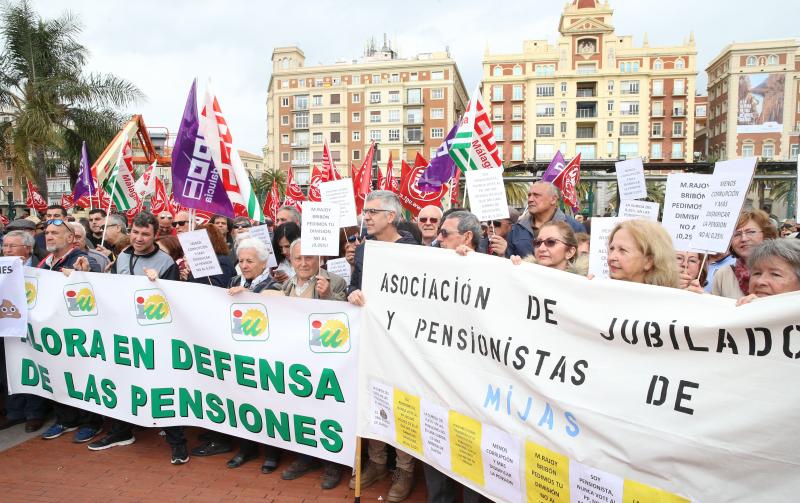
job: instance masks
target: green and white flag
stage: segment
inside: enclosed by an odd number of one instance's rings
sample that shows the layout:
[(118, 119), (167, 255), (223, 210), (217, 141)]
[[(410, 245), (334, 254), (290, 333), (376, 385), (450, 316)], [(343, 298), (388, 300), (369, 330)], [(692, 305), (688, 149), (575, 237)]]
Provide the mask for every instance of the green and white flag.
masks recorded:
[(104, 191), (108, 193), (117, 209), (121, 211), (126, 211), (135, 208), (138, 204), (139, 199), (135, 186), (135, 180), (132, 167), (132, 153), (130, 145), (126, 138), (122, 143), (118, 155), (109, 175), (103, 182), (102, 186)]
[(502, 167), (502, 163), (494, 137), (491, 121), (486, 109), (483, 104), (479, 87), (476, 87), (469, 102), (466, 112), (462, 118), (455, 136), (450, 147), (449, 153), (460, 170), (464, 172), (471, 170)]

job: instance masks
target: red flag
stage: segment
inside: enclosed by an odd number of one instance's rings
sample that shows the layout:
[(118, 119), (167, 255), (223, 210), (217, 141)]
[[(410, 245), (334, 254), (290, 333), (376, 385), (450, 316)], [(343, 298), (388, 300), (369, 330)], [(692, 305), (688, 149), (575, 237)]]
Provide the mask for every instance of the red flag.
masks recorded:
[[(446, 193), (448, 189), (447, 185), (443, 184), (437, 192), (423, 193), (417, 187), (417, 181), (421, 177), (427, 166), (427, 162), (423, 165), (418, 165), (419, 163), (415, 161), (415, 167), (411, 168), (403, 159), (398, 196), (402, 205), (411, 212), (412, 216), (417, 216), (420, 210), (424, 207), (430, 205), (441, 206), (441, 199)], [(418, 162), (420, 157), (418, 153)]]
[(356, 211), (359, 215), (362, 212), (367, 194), (372, 191), (372, 163), (374, 155), (374, 141), (368, 150), (358, 174), (358, 184), (355, 196)]
[(579, 209), (578, 202), (577, 188), (580, 182), (580, 154), (579, 152), (552, 182), (561, 191), (563, 200), (568, 204), (576, 211)]
[(315, 164), (312, 170), (311, 182), (308, 191), (308, 201), (319, 202), (321, 201), (321, 195), (319, 187), (320, 183), (329, 181), (327, 175), (324, 170), (320, 170)]
[(67, 210), (71, 209), (74, 205), (73, 197), (72, 194), (66, 194), (62, 195), (60, 204)]
[(288, 171), (286, 190), (285, 197), (283, 204), (285, 206), (292, 206), (301, 211), (301, 202), (307, 200), (300, 187), (295, 181), (293, 175), (293, 171), (290, 167)]
[(325, 142), (323, 147), (322, 170), (325, 177), (325, 181), (333, 181), (338, 180), (342, 178), (335, 166), (331, 157), (327, 142)]
[(274, 180), (271, 189), (266, 198), (265, 203), (263, 208), (263, 212), (264, 216), (270, 218), (273, 222), (276, 220), (278, 208), (280, 207), (280, 196), (277, 184)]
[(47, 202), (43, 197), (38, 191), (36, 187), (28, 179), (27, 184), (28, 192), (26, 200), (26, 206), (40, 212), (46, 212), (48, 206)]
[(1, 221), (4, 226), (7, 226), (10, 222), (9, 218), (2, 214), (0, 214), (0, 223)]
[(133, 224), (133, 220), (137, 214), (143, 210), (143, 205), (144, 203), (143, 198), (140, 198), (138, 203), (136, 207), (130, 209), (124, 212), (127, 218), (129, 227)]
[(393, 172), (393, 164), (392, 155), (390, 152), (390, 158), (387, 164), (387, 168), (385, 177), (383, 179), (383, 186), (379, 185), (382, 190), (388, 190), (394, 192), (395, 194), (399, 193), (399, 185), (398, 180), (394, 177)]
[(385, 178), (380, 170), (381, 169), (378, 169), (377, 176), (377, 182), (376, 187), (377, 185), (378, 190), (384, 190)]
[(461, 169), (455, 169), (455, 173), (451, 179), (451, 184), (452, 188), (451, 193), (451, 207), (457, 207), (458, 205), (459, 184), (459, 180)]
[(414, 167), (427, 167), (428, 165), (428, 161), (420, 154), (422, 153), (417, 152), (415, 159)]
[(162, 181), (159, 177), (155, 177), (155, 190), (150, 200), (151, 211), (155, 216), (164, 211), (170, 211), (169, 204), (169, 199), (164, 185)]

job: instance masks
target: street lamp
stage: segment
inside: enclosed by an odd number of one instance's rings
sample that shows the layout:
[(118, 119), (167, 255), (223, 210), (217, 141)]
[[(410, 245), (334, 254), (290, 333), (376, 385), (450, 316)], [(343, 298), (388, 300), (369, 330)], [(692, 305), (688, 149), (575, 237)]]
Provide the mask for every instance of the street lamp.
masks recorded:
[(13, 186), (10, 191), (5, 190), (2, 180), (0, 180), (0, 193), (4, 193), (7, 198), (8, 204), (8, 217), (9, 221), (14, 220), (15, 216), (15, 213), (13, 199)]

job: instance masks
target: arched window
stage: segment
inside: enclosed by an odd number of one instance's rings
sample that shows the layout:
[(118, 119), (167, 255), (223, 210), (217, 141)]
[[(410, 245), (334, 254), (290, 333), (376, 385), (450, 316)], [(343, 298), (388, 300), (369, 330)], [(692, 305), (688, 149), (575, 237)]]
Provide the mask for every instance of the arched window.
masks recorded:
[(756, 66), (757, 60), (755, 56), (749, 56), (748, 58), (747, 56), (746, 65), (749, 66)]
[(513, 74), (514, 76), (518, 76), (522, 75), (522, 67), (519, 65), (515, 65), (513, 68)]
[(656, 59), (654, 63), (653, 68), (655, 70), (662, 70), (663, 68), (663, 61), (660, 59)]
[(503, 72), (502, 67), (498, 66), (495, 66), (493, 69), (493, 76), (497, 77), (502, 76)]
[(684, 69), (685, 67), (685, 63), (683, 59), (684, 58), (679, 58), (675, 60), (675, 69)]
[(283, 58), (281, 61), (281, 68), (284, 69), (288, 69), (289, 67), (290, 62), (289, 58)]
[(768, 64), (771, 65), (775, 65), (779, 64), (779, 61), (778, 56), (773, 54), (768, 56)]

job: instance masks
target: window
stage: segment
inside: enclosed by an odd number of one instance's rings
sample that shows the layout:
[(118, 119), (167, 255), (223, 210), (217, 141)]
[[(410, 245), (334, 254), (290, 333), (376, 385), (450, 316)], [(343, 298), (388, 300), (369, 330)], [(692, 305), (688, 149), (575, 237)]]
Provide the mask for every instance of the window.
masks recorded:
[(289, 116), (287, 115), (282, 115), (281, 118), (281, 125), (287, 126), (288, 124), (289, 126)]
[(614, 131), (614, 121), (607, 121), (607, 132), (609, 133), (613, 133)]
[(623, 115), (638, 115), (639, 111), (639, 102), (631, 101), (621, 101), (620, 114)]
[(494, 135), (496, 141), (504, 141), (504, 129), (503, 125), (498, 125), (493, 127)]
[(379, 74), (373, 74), (372, 77), (372, 83), (375, 84), (379, 84), (381, 80), (381, 75)]
[(289, 80), (281, 80), (281, 88), (288, 88), (289, 86)]
[(281, 107), (288, 107), (289, 105), (289, 97), (282, 97), (281, 100)]
[(359, 131), (353, 131), (352, 134), (352, 141), (357, 142), (359, 142), (361, 139), (361, 132)]
[(312, 105), (315, 106), (322, 106), (323, 104), (322, 95), (313, 95), (312, 98)]
[(444, 129), (442, 128), (431, 128), (430, 137), (430, 138), (435, 139), (440, 139), (444, 138)]
[(299, 96), (295, 96), (295, 108), (299, 110), (307, 110), (308, 108), (308, 95), (297, 95)]
[(388, 110), (388, 122), (399, 122), (400, 120), (400, 110), (398, 109)]
[(561, 82), (560, 85), (560, 89), (562, 93), (566, 93), (567, 91), (567, 83), (565, 82)]
[(672, 148), (671, 157), (673, 159), (678, 159), (683, 158), (683, 143), (679, 142), (677, 142), (672, 144)]
[(422, 109), (410, 109), (406, 111), (406, 122), (410, 124), (420, 124), (423, 122), (422, 113)]
[(638, 135), (638, 122), (621, 122), (620, 125), (620, 136), (633, 136)]
[(374, 92), (370, 92), (370, 101), (368, 101), (372, 104), (376, 104), (381, 102), (381, 94), (380, 92), (372, 91)]
[(685, 62), (683, 58), (678, 58), (675, 62), (675, 69), (681, 70), (685, 68)]
[(673, 95), (684, 95), (685, 93), (685, 80), (681, 79), (677, 79), (673, 81)]
[(381, 112), (379, 111), (370, 111), (370, 123), (380, 123), (381, 121)]
[(639, 147), (638, 143), (632, 142), (621, 142), (619, 147), (620, 149), (620, 157), (625, 157), (626, 159), (638, 157), (639, 155)]
[(323, 83), (323, 79), (320, 78), (316, 78), (314, 82), (314, 87), (322, 87)]
[(651, 146), (651, 153), (650, 155), (651, 159), (661, 159), (663, 158), (662, 149), (662, 144), (660, 143), (652, 143)]
[(513, 145), (512, 148), (512, 161), (522, 161), (522, 146), (520, 145)]
[(514, 141), (518, 141), (523, 140), (523, 130), (522, 125), (513, 125), (512, 128), (512, 140)]
[(323, 123), (322, 119), (323, 115), (324, 114), (319, 113), (316, 113), (312, 115), (312, 124), (318, 125)]
[(515, 76), (521, 76), (523, 72), (523, 70), (521, 66), (519, 65), (515, 65), (513, 68), (512, 74)]
[(522, 100), (523, 98), (523, 86), (521, 85), (513, 85), (512, 88), (512, 99), (515, 100)]
[(514, 105), (512, 108), (512, 119), (514, 120), (518, 120), (523, 118), (523, 109), (522, 105)]
[(654, 63), (653, 68), (655, 70), (662, 70), (663, 68), (663, 61), (660, 59), (656, 59)]
[(613, 113), (615, 104), (614, 100), (609, 100), (607, 103), (607, 110), (609, 113), (609, 114)]
[(536, 133), (537, 137), (554, 137), (554, 124), (538, 124), (536, 127)]
[(361, 113), (359, 112), (353, 112), (352, 115), (352, 122), (356, 123), (361, 122)]
[(373, 141), (380, 142), (381, 140), (381, 130), (380, 130), (372, 129), (374, 130), (370, 130), (370, 140)]
[(503, 107), (501, 106), (496, 106), (492, 107), (492, 120), (503, 120)]
[(352, 103), (357, 104), (361, 102), (361, 94), (359, 93), (353, 93), (352, 96)]
[(503, 72), (502, 68), (499, 66), (495, 66), (493, 69), (493, 76), (497, 77), (502, 76)]
[(663, 96), (664, 94), (664, 84), (663, 80), (653, 80), (652, 83), (652, 95), (655, 96)]
[(551, 84), (537, 84), (536, 89), (537, 89), (536, 93), (537, 97), (543, 97), (554, 96), (554, 84), (550, 83)]
[(634, 81), (621, 81), (621, 94), (639, 94), (639, 81), (638, 80)]
[(756, 66), (757, 62), (757, 60), (755, 56), (748, 56), (746, 60), (746, 66)]
[(361, 155), (360, 157), (361, 151), (359, 150), (353, 150), (352, 153), (352, 159), (355, 160), (360, 160)]
[(652, 116), (655, 117), (663, 117), (664, 113), (663, 108), (663, 102), (659, 101), (657, 102), (653, 102), (652, 105)]
[(588, 138), (594, 138), (595, 136), (594, 126), (582, 126), (578, 125), (576, 128), (576, 137), (585, 139)]
[(503, 86), (501, 85), (496, 85), (492, 86), (492, 100), (495, 101), (502, 101), (503, 99)]
[(418, 76), (417, 72), (412, 72), (411, 74), (410, 72), (409, 79), (411, 81), (418, 81)]
[(443, 80), (444, 78), (444, 72), (440, 70), (438, 71), (432, 71), (430, 75), (431, 80)]
[[(444, 97), (444, 89), (442, 88), (433, 88), (435, 89), (431, 89), (431, 99), (436, 99), (434, 100), (443, 99)], [(390, 98), (391, 96), (391, 91), (390, 93)]]
[(497, 145), (497, 149), (498, 155), (499, 156), (501, 160), (505, 160), (504, 157), (503, 149), (503, 145)]
[(285, 144), (283, 145), (289, 144), (289, 135), (287, 134), (282, 134), (281, 137), (281, 144)]
[(542, 103), (536, 105), (536, 117), (554, 117), (554, 103)]
[(597, 72), (597, 67), (595, 63), (579, 63), (577, 66), (577, 73), (581, 75), (593, 74)]
[(673, 123), (673, 127), (672, 136), (675, 137), (682, 137), (684, 134), (684, 123), (680, 122), (675, 122)]
[(287, 152), (282, 152), (281, 155), (281, 161), (284, 162), (289, 162), (289, 153)]
[(611, 80), (607, 83), (608, 94), (613, 94), (615, 85), (615, 81)]
[(767, 64), (770, 65), (775, 65), (779, 64), (779, 60), (777, 55), (769, 55), (768, 57)]
[(308, 112), (301, 112), (299, 113), (295, 113), (294, 118), (295, 128), (308, 128)]
[(410, 127), (406, 129), (406, 142), (423, 142), (422, 128), (418, 127)]
[[(799, 153), (800, 155), (800, 144), (791, 144), (790, 147), (790, 159), (793, 160), (797, 160), (798, 156)], [(8, 168), (11, 165), (7, 165)]]
[(762, 147), (762, 157), (765, 159), (772, 159), (774, 156), (774, 151), (775, 149), (774, 144), (770, 143), (765, 143)]
[(391, 141), (400, 141), (400, 129), (389, 129), (388, 132), (388, 140)]
[(330, 103), (331, 105), (335, 105), (340, 104), (340, 94), (331, 94), (330, 97)]
[(744, 143), (742, 147), (742, 157), (753, 157), (754, 155), (754, 145), (751, 143)]
[(417, 88), (407, 89), (407, 104), (422, 104), (421, 93), (421, 89)]
[(560, 110), (562, 114), (568, 113), (567, 112), (568, 110), (567, 103), (566, 101), (562, 101), (560, 104)]
[(544, 77), (553, 76), (555, 73), (555, 64), (537, 64), (534, 68), (536, 76), (540, 77)]
[(323, 142), (323, 137), (322, 133), (316, 132), (312, 134), (312, 143), (315, 144), (322, 144)]
[(334, 144), (342, 142), (341, 141), (341, 133), (339, 132), (331, 132), (330, 135), (330, 143)]
[(673, 104), (674, 107), (673, 112), (673, 116), (678, 117), (686, 116), (685, 115), (684, 103), (681, 99), (680, 101), (674, 101)]
[(444, 109), (442, 108), (433, 108), (431, 109), (430, 110), (430, 118), (433, 119), (444, 119)]
[(400, 91), (389, 91), (388, 102), (391, 103), (400, 103)]
[(560, 133), (565, 134), (567, 133), (567, 122), (560, 122)]
[(663, 136), (663, 126), (661, 122), (653, 122), (651, 128), (651, 136), (654, 137), (658, 138)]
[(707, 113), (707, 106), (705, 105), (696, 105), (695, 113), (696, 117), (705, 117)]
[(330, 120), (331, 124), (338, 124), (341, 122), (340, 113), (336, 112), (330, 114)]
[(332, 80), (332, 84), (333, 86), (337, 86), (340, 85), (341, 81), (341, 78), (339, 77), (333, 77)]
[(576, 155), (581, 153), (581, 158), (589, 160), (596, 159), (596, 144), (576, 144)]
[(306, 87), (306, 83), (305, 79), (299, 79), (298, 82), (298, 87)]
[(360, 85), (361, 77), (360, 75), (355, 75), (353, 76), (352, 77), (352, 84), (355, 85)]
[(320, 162), (322, 159), (322, 151), (315, 151), (314, 153), (313, 151), (312, 160), (315, 162)]
[(389, 82), (392, 83), (399, 83), (400, 81), (400, 74), (398, 73), (394, 73), (390, 74)]

